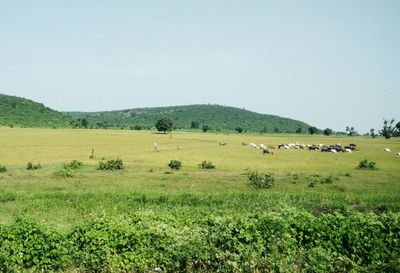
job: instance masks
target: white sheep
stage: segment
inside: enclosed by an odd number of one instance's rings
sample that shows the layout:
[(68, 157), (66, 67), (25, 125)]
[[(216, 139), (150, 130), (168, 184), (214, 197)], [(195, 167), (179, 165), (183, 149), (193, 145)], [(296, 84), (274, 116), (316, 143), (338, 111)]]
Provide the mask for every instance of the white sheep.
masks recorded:
[(388, 148), (385, 148), (384, 151), (390, 153), (392, 151)]

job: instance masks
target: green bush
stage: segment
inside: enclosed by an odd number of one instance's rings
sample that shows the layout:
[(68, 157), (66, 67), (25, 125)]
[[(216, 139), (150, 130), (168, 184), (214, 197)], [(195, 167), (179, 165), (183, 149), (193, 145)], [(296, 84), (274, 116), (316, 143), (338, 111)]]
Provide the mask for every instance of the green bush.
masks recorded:
[(75, 170), (81, 168), (79, 167), (83, 166), (83, 163), (79, 161), (75, 160), (71, 161), (70, 163), (64, 164), (64, 169), (71, 169)]
[(372, 170), (376, 169), (376, 163), (372, 161), (367, 161), (369, 160), (365, 159), (361, 161), (360, 161), (357, 167), (355, 168), (357, 169), (361, 169)]
[(202, 169), (212, 169), (216, 168), (215, 164), (214, 166), (213, 163), (210, 161), (203, 161), (203, 162), (199, 164), (199, 167)]
[(7, 169), (5, 165), (1, 165), (0, 163), (0, 173), (3, 173), (7, 171)]
[(150, 213), (137, 211), (129, 216), (109, 217), (104, 215), (99, 217), (93, 216), (63, 234), (47, 229), (30, 220), (19, 218), (9, 224), (0, 223), (0, 272), (59, 272), (76, 270), (80, 272), (154, 272), (157, 267), (163, 272), (367, 272), (400, 272), (400, 213), (389, 213), (380, 215), (353, 212), (316, 215), (300, 210), (288, 208), (275, 211), (233, 212), (228, 214), (213, 213), (207, 214)]
[(41, 169), (42, 167), (40, 163), (39, 163), (35, 165), (31, 162), (28, 162), (27, 165), (26, 169), (29, 170), (34, 170)]
[(274, 178), (271, 174), (267, 174), (260, 171), (254, 170), (256, 171), (252, 171), (248, 172), (247, 177), (250, 182), (251, 185), (258, 189), (265, 188), (271, 188), (274, 184), (275, 179)]
[(171, 160), (168, 165), (171, 169), (176, 170), (180, 170), (182, 166), (182, 162), (178, 160)]
[(123, 162), (122, 160), (118, 158), (119, 159), (105, 161), (101, 161), (100, 160), (98, 169), (101, 170), (110, 170), (112, 171), (117, 170), (121, 170), (125, 167), (123, 167)]

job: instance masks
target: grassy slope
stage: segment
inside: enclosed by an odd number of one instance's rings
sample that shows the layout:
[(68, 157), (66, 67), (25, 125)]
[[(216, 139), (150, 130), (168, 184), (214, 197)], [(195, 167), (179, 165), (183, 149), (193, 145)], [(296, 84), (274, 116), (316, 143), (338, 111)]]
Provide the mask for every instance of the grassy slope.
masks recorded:
[(204, 125), (210, 126), (214, 129), (229, 130), (233, 130), (237, 127), (241, 127), (246, 130), (258, 132), (265, 129), (269, 132), (273, 132), (276, 127), (281, 132), (294, 132), (300, 127), (304, 133), (310, 125), (303, 122), (277, 116), (261, 114), (233, 107), (229, 107), (218, 105), (190, 105), (188, 106), (158, 107), (152, 108), (142, 108), (119, 111), (99, 112), (90, 113), (76, 112), (64, 113), (75, 118), (82, 117), (88, 119), (89, 123), (93, 125), (100, 123), (109, 125), (115, 127), (126, 127), (136, 125), (140, 125), (146, 127), (153, 127), (157, 119), (162, 115), (166, 115), (172, 118), (175, 128), (186, 129), (190, 128), (192, 120), (200, 123), (200, 128)]
[(40, 103), (35, 102), (24, 98), (22, 98), (0, 94), (0, 124), (3, 125), (24, 126), (27, 127), (68, 127), (68, 119), (63, 116), (62, 114), (47, 107)]
[[(335, 137), (242, 135), (230, 134), (177, 133), (165, 135), (148, 132), (97, 130), (74, 130), (12, 129), (2, 128), (0, 143), (2, 158), (0, 164), (7, 165), (8, 171), (0, 175), (2, 204), (0, 211), (2, 222), (8, 222), (16, 215), (23, 214), (40, 221), (63, 227), (68, 227), (85, 219), (90, 214), (105, 213), (114, 215), (129, 214), (136, 210), (165, 211), (172, 213), (189, 213), (199, 214), (215, 212), (225, 214), (258, 210), (272, 210), (287, 206), (315, 212), (327, 210), (374, 210), (385, 209), (400, 211), (400, 176), (399, 159), (394, 154), (384, 153), (383, 148), (388, 147), (395, 151), (399, 150), (399, 139), (386, 140), (382, 139)], [(360, 151), (353, 154), (334, 154), (297, 150), (279, 150), (272, 156), (264, 156), (258, 151), (240, 145), (241, 141), (270, 144), (286, 143), (298, 141), (302, 143), (358, 143)], [(249, 186), (244, 172), (248, 169), (258, 169), (274, 173), (276, 184), (273, 189), (256, 191)], [(62, 164), (75, 159), (82, 161), (86, 165), (72, 177), (66, 179), (54, 176), (54, 172), (62, 168)], [(100, 158), (112, 159), (119, 156), (126, 165), (125, 171), (111, 172), (95, 170)], [(364, 158), (377, 162), (378, 171), (355, 171), (356, 164)], [(316, 174), (324, 177), (332, 175), (335, 179), (332, 184), (318, 184), (315, 188), (307, 187)], [(183, 163), (183, 170), (170, 174), (165, 174), (170, 159), (180, 159)], [(200, 170), (197, 166), (202, 160), (210, 160), (218, 167), (214, 170)], [(36, 171), (24, 170), (28, 161), (42, 164), (43, 168)], [(159, 152), (152, 151), (153, 142), (158, 142)], [(93, 147), (95, 151), (95, 160), (88, 159)], [(226, 142), (227, 146), (219, 147), (218, 140)], [(298, 174), (299, 180), (293, 179), (293, 174)]]

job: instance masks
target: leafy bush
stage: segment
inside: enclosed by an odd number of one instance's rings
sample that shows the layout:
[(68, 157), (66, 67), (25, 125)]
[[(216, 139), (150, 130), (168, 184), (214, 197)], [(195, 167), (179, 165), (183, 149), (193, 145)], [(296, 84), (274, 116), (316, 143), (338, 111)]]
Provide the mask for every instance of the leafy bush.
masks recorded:
[(171, 160), (169, 164), (168, 165), (171, 169), (176, 170), (180, 170), (182, 166), (182, 162), (178, 160)]
[(37, 224), (20, 216), (9, 226), (2, 227), (0, 234), (0, 272), (26, 272), (26, 268), (34, 269), (34, 271), (41, 271), (45, 272), (54, 271), (58, 271), (70, 265), (69, 252), (69, 246), (64, 238), (59, 234), (53, 231), (47, 231)]
[(119, 159), (105, 161), (101, 161), (100, 160), (98, 169), (101, 170), (110, 170), (112, 171), (117, 170), (121, 170), (125, 167), (123, 167), (123, 162), (122, 160), (118, 158)]
[(31, 162), (28, 162), (27, 165), (26, 169), (29, 170), (36, 170), (42, 168), (41, 164), (39, 163), (35, 165)]
[(71, 169), (75, 170), (81, 168), (79, 167), (83, 166), (83, 163), (79, 161), (75, 160), (71, 161), (70, 163), (64, 164), (64, 169)]
[(199, 164), (199, 167), (202, 169), (214, 169), (215, 167), (211, 161), (203, 161), (203, 162)]
[(363, 169), (372, 170), (376, 169), (376, 163), (372, 161), (367, 161), (369, 160), (365, 159), (361, 161), (360, 161), (356, 169)]
[(249, 181), (250, 181), (250, 184), (256, 188), (260, 189), (261, 188), (271, 188), (274, 184), (275, 179), (274, 178), (271, 174), (267, 174), (260, 171), (254, 170), (256, 171), (252, 171), (248, 172), (247, 176)]
[(1, 165), (0, 163), (0, 173), (3, 173), (7, 171), (7, 169), (5, 165)]

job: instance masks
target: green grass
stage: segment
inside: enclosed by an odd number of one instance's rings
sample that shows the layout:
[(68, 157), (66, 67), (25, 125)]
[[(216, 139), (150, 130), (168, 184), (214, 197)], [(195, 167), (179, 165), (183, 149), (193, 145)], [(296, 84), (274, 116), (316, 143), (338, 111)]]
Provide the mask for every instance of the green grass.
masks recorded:
[[(395, 155), (382, 152), (385, 146), (395, 151), (399, 144), (398, 138), (389, 140), (364, 138), (299, 136), (295, 135), (276, 136), (225, 134), (177, 133), (166, 135), (149, 132), (96, 130), (1, 129), (0, 143), (2, 154), (1, 164), (7, 166), (7, 172), (0, 174), (1, 192), (15, 194), (15, 200), (1, 203), (0, 214), (2, 221), (8, 221), (18, 214), (24, 214), (42, 221), (49, 221), (62, 225), (70, 225), (80, 220), (83, 212), (88, 214), (106, 210), (112, 213), (129, 211), (130, 196), (143, 195), (155, 200), (161, 196), (166, 196), (167, 200), (181, 200), (179, 196), (188, 194), (206, 203), (208, 198), (216, 200), (227, 209), (232, 205), (236, 209), (247, 209), (252, 198), (259, 201), (255, 204), (268, 210), (274, 200), (279, 200), (272, 208), (285, 204), (310, 210), (318, 210), (319, 201), (366, 210), (373, 210), (379, 207), (387, 207), (397, 212), (400, 206), (400, 174), (399, 159)], [(274, 155), (263, 155), (260, 151), (242, 146), (240, 142), (252, 142), (276, 145), (296, 141), (303, 143), (357, 143), (360, 151), (350, 154), (333, 154), (302, 150), (276, 150)], [(275, 178), (275, 186), (267, 190), (255, 190), (250, 186), (245, 173), (254, 169), (272, 173)], [(108, 160), (120, 158), (124, 161), (124, 171), (97, 171), (98, 162), (104, 158)], [(71, 160), (83, 161), (83, 167), (72, 172), (73, 176), (65, 178), (55, 175)], [(365, 158), (376, 162), (378, 170), (356, 170), (357, 163)], [(182, 169), (168, 174), (170, 170), (167, 164), (174, 159), (182, 161)], [(216, 169), (204, 170), (197, 167), (203, 160), (212, 161)], [(24, 169), (28, 161), (42, 164), (42, 169), (30, 171)], [(220, 140), (227, 142), (226, 147), (217, 145)], [(317, 181), (315, 188), (308, 187), (311, 181)], [(333, 179), (331, 183), (320, 183), (329, 177)], [(153, 143), (158, 143), (158, 151), (153, 151)], [(93, 147), (95, 159), (89, 159)], [(154, 207), (159, 205), (153, 201)]]
[[(338, 264), (347, 270), (374, 272), (383, 263), (386, 268), (399, 269), (400, 265), (390, 262), (398, 251), (396, 227), (400, 211), (400, 158), (394, 156), (400, 143), (399, 139), (364, 138), (281, 135), (226, 134), (182, 132), (165, 135), (146, 131), (0, 128), (1, 165), (6, 166), (6, 171), (0, 174), (0, 264), (16, 265), (16, 270), (34, 268), (32, 263), (15, 260), (14, 249), (35, 253), (37, 269), (54, 269), (75, 272), (78, 268), (97, 271), (97, 265), (112, 272), (135, 269), (144, 272), (152, 271), (153, 259), (159, 264), (170, 267), (170, 272), (185, 271), (179, 266), (186, 266), (188, 271), (195, 271), (196, 262), (203, 261), (203, 272), (234, 272), (240, 269), (251, 272), (270, 270), (293, 272), (313, 271), (320, 272), (336, 272)], [(296, 142), (308, 144), (357, 143), (359, 152), (334, 154), (303, 150), (275, 150), (273, 155), (263, 155), (261, 151), (242, 146), (242, 141), (275, 145)], [(273, 188), (255, 190), (246, 178), (249, 170), (258, 170), (272, 175), (275, 179)], [(100, 160), (123, 159), (123, 170), (107, 171), (98, 170)], [(358, 163), (364, 159), (376, 162), (377, 170), (357, 170)], [(122, 238), (136, 236), (138, 243), (133, 245), (130, 240), (116, 245), (111, 230), (115, 230)], [(78, 249), (80, 238), (71, 246), (70, 236), (85, 236), (88, 249)], [(167, 166), (172, 159), (182, 161), (182, 168), (175, 172)], [(50, 237), (54, 242), (54, 258), (49, 258), (47, 241)], [(204, 161), (212, 161), (216, 169), (201, 169), (198, 165)], [(42, 169), (26, 170), (26, 162), (41, 163)], [(25, 236), (33, 236), (34, 240), (44, 240), (33, 248), (28, 245), (30, 241)], [(103, 255), (89, 249), (93, 242), (96, 250), (109, 249)], [(76, 168), (69, 167), (74, 159), (84, 164)], [(365, 232), (366, 240), (358, 238), (360, 229)], [(346, 244), (349, 234), (354, 234), (350, 245)], [(276, 236), (273, 225), (282, 226)], [(322, 236), (329, 236), (319, 244), (316, 240)], [(126, 247), (125, 252), (118, 252), (118, 245)], [(157, 241), (146, 246), (149, 237)], [(15, 238), (7, 244), (1, 245), (8, 238)], [(158, 143), (158, 151), (153, 150), (153, 143)], [(386, 146), (394, 153), (384, 153)], [(313, 240), (307, 242), (307, 236), (313, 236)], [(226, 146), (220, 146), (219, 141), (226, 142)], [(283, 257), (279, 249), (287, 251)], [(370, 259), (370, 251), (374, 251), (374, 257)], [(49, 265), (44, 264), (45, 259), (50, 259)], [(94, 148), (94, 159), (89, 158)], [(143, 248), (128, 250), (139, 245)], [(173, 241), (163, 241), (164, 236)]]

